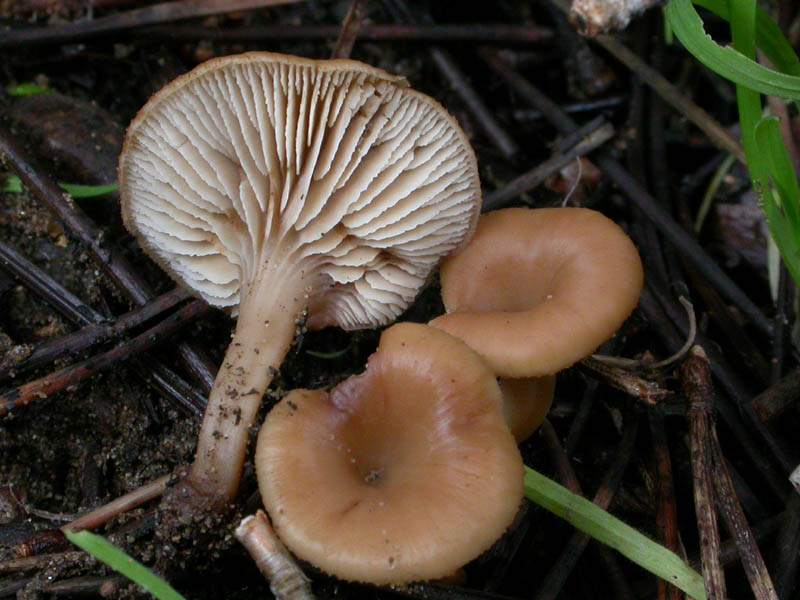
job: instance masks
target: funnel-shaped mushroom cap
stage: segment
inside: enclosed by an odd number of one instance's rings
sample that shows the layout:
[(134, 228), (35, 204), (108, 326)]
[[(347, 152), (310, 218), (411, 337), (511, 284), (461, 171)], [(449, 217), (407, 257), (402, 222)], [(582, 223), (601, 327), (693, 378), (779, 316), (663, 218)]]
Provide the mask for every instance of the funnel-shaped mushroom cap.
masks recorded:
[(479, 182), (474, 154), (455, 120), (433, 99), (409, 89), (403, 79), (352, 60), (316, 61), (268, 53), (252, 53), (210, 60), (167, 86), (150, 100), (130, 126), (118, 169), (124, 221), (146, 250), (168, 273), (213, 305), (234, 308), (266, 263), (303, 270), (310, 306), (310, 326), (339, 325), (349, 329), (388, 323), (409, 305), (438, 259), (460, 245), (470, 234), (479, 210)]
[(450, 335), (423, 325), (403, 323), (386, 330), (363, 375), (348, 379), (329, 394), (323, 391), (296, 390), (285, 397), (268, 415), (260, 433), (256, 453), (256, 469), (263, 500), (281, 539), (295, 555), (340, 578), (386, 585), (445, 576), (483, 552), (502, 534), (514, 517), (522, 497), (523, 462), (502, 416), (500, 391), (492, 373), (474, 351)]
[(643, 270), (637, 250), (630, 239), (619, 226), (599, 212), (581, 208), (561, 208), (529, 209), (511, 208), (489, 213), (482, 218), (470, 244), (443, 264), (441, 269), (442, 295), (448, 314), (436, 318), (430, 323), (462, 339), (483, 356), (498, 375), (505, 377), (526, 377), (552, 374), (582, 359), (613, 335), (636, 306), (643, 284)]

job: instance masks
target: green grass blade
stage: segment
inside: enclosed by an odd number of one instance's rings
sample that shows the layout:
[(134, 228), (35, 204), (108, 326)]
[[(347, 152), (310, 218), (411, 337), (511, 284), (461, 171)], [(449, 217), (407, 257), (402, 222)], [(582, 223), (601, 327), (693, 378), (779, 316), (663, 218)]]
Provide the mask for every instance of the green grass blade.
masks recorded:
[(675, 35), (695, 58), (722, 76), (736, 83), (761, 93), (794, 100), (800, 100), (800, 76), (777, 72), (760, 65), (732, 47), (722, 47), (712, 40), (705, 32), (702, 21), (693, 6), (691, 0), (671, 0), (666, 8), (666, 14)]
[(770, 231), (794, 280), (800, 285), (800, 188), (791, 159), (781, 137), (779, 121), (776, 117), (766, 117), (757, 124), (755, 130), (755, 142), (757, 151), (767, 165), (768, 172), (775, 189), (766, 188), (762, 198), (762, 206), (766, 214)]
[(33, 83), (24, 83), (22, 84), (7, 86), (5, 91), (11, 96), (29, 96), (34, 95), (49, 94), (53, 93), (53, 90), (38, 85)]
[[(98, 197), (118, 190), (118, 184), (96, 185), (87, 185), (77, 184), (59, 183), (58, 185), (67, 192), (74, 198), (78, 199)], [(3, 186), (2, 191), (9, 193), (22, 193), (22, 184), (20, 179), (16, 174), (7, 175)]]
[[(783, 73), (800, 76), (800, 60), (789, 42), (776, 24), (765, 10), (756, 6), (755, 38), (756, 44), (764, 53), (777, 70)], [(714, 13), (725, 20), (730, 21), (730, 13), (727, 0), (693, 0), (693, 4), (700, 6)]]
[(74, 544), (97, 558), (115, 570), (129, 578), (157, 598), (161, 600), (184, 600), (184, 598), (167, 583), (153, 573), (143, 565), (100, 536), (87, 531), (83, 531), (76, 533), (65, 531), (67, 538)]
[(74, 198), (92, 198), (114, 192), (118, 190), (118, 184), (94, 185), (71, 184), (63, 183), (59, 183), (59, 186), (70, 194)]
[(615, 549), (628, 558), (652, 573), (674, 585), (692, 597), (698, 599), (706, 599), (702, 577), (692, 569), (678, 556), (645, 536), (586, 499), (579, 496), (534, 470), (526, 467), (524, 485), (525, 497), (567, 521), (577, 528), (599, 541)]

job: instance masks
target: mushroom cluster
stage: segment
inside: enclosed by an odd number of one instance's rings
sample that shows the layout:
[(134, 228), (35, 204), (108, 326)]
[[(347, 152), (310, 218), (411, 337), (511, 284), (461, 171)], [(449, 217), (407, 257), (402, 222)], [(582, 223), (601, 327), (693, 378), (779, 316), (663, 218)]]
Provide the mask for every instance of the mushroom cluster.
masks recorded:
[(539, 427), (553, 399), (555, 372), (586, 356), (615, 332), (637, 303), (643, 280), (641, 262), (633, 243), (617, 225), (595, 210), (567, 209), (508, 209), (483, 216), (469, 245), (443, 262), (441, 277), (446, 314), (425, 325), (402, 323), (385, 330), (364, 374), (349, 379), (331, 391), (293, 390), (269, 413), (260, 432), (256, 455), (256, 469), (263, 502), (281, 539), (295, 555), (340, 578), (386, 585), (446, 576), (488, 548), (510, 524), (521, 497), (521, 463), (516, 445)]
[(462, 245), (471, 234), (479, 212), (480, 194), (475, 155), (457, 123), (435, 100), (409, 89), (404, 79), (352, 60), (317, 61), (267, 53), (250, 53), (208, 61), (164, 87), (142, 109), (128, 129), (118, 169), (124, 222), (146, 251), (174, 279), (215, 306), (226, 307), (239, 315), (235, 333), (211, 392), (193, 464), (182, 486), (214, 504), (223, 505), (236, 495), (249, 430), (263, 395), (305, 317), (310, 328), (336, 325), (349, 329), (386, 325), (410, 304), (441, 257)]

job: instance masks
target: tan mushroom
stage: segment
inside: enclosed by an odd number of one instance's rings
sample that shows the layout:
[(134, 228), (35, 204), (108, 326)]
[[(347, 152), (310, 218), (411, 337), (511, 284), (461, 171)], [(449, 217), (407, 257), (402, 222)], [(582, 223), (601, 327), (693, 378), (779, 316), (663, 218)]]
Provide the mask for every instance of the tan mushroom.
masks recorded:
[(251, 53), (211, 60), (169, 84), (146, 104), (129, 128), (119, 166), (123, 221), (151, 257), (179, 282), (210, 303), (240, 314), (234, 335), (211, 393), (194, 461), (185, 484), (221, 503), (235, 495), (246, 448), (247, 433), (265, 390), (281, 362), (307, 310), (309, 327), (336, 325), (349, 329), (380, 326), (394, 320), (413, 300), (438, 260), (468, 239), (479, 211), (479, 184), (474, 154), (456, 122), (435, 100), (409, 89), (403, 79), (352, 60), (318, 61), (267, 53)]
[(268, 415), (260, 431), (256, 453), (256, 470), (263, 501), (278, 535), (295, 555), (340, 578), (382, 584), (399, 583), (445, 576), (483, 552), (504, 532), (517, 512), (522, 496), (523, 465), (514, 440), (509, 434), (501, 410), (501, 394), (493, 374), (477, 354), (459, 340), (439, 330), (423, 325), (402, 322), (385, 330), (364, 374), (346, 380), (330, 393), (299, 389), (288, 394)]
[[(636, 306), (643, 283), (643, 271), (638, 252), (628, 236), (612, 221), (597, 211), (580, 208), (555, 208), (535, 209), (511, 208), (490, 213), (482, 217), (472, 241), (463, 250), (447, 259), (441, 269), (442, 294), (447, 314), (434, 319), (431, 324), (461, 338), (482, 355), (497, 374), (505, 378), (521, 378), (551, 376), (590, 354), (616, 331)], [(509, 399), (519, 403), (526, 394), (536, 394), (538, 402), (523, 408), (508, 409), (510, 413), (528, 413), (523, 422), (509, 422), (518, 438), (532, 432), (544, 417), (552, 399), (552, 380), (505, 382)]]

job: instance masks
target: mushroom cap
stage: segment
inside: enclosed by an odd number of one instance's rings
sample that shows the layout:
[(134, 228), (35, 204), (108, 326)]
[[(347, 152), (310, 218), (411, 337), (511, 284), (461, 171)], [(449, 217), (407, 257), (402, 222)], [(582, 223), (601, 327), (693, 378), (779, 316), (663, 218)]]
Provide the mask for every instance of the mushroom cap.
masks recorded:
[(176, 280), (213, 305), (236, 310), (244, 287), (250, 286), (264, 265), (296, 265), (308, 283), (311, 328), (337, 325), (350, 329), (388, 323), (410, 304), (441, 257), (461, 245), (470, 236), (480, 209), (480, 189), (474, 153), (458, 124), (434, 99), (409, 89), (404, 79), (352, 60), (320, 61), (269, 53), (255, 52), (210, 60), (167, 85), (150, 99), (129, 127), (118, 168), (123, 220), (152, 258)]
[(396, 584), (445, 576), (482, 553), (505, 531), (518, 510), (522, 495), (523, 468), (519, 451), (503, 420), (499, 386), (481, 358), (458, 339), (426, 325), (402, 323), (385, 330), (364, 374), (349, 378), (330, 393), (298, 389), (288, 394), (268, 415), (259, 435), (255, 463), (263, 502), (283, 543), (300, 558), (339, 578), (382, 584)]
[(441, 269), (442, 297), (448, 313), (433, 320), (431, 324), (460, 338), (482, 355), (497, 374), (503, 377), (526, 377), (552, 374), (569, 366), (587, 356), (616, 331), (636, 306), (643, 284), (643, 270), (637, 250), (630, 239), (620, 227), (599, 212), (588, 209), (567, 207), (537, 209), (511, 208), (489, 213), (482, 218), (470, 244), (444, 262)]
[(500, 378), (498, 382), (502, 393), (503, 401), (503, 410), (506, 422), (512, 434), (519, 444), (529, 438), (543, 422), (553, 402), (556, 380), (556, 375), (547, 375), (539, 377), (511, 378)]

